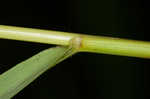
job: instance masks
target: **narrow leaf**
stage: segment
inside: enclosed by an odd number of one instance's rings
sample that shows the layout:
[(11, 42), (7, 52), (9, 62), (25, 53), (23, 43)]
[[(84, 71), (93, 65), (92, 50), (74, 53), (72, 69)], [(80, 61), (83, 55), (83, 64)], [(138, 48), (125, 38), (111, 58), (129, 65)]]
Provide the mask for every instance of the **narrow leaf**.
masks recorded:
[(76, 52), (76, 49), (78, 45), (72, 43), (71, 46), (67, 47), (61, 46), (56, 47), (47, 49), (24, 61), (18, 64), (11, 69), (5, 72), (1, 75), (0, 76), (0, 99), (9, 99), (15, 95), (20, 91), (34, 80), (44, 72), (49, 69), (51, 68), (58, 63), (62, 61)]

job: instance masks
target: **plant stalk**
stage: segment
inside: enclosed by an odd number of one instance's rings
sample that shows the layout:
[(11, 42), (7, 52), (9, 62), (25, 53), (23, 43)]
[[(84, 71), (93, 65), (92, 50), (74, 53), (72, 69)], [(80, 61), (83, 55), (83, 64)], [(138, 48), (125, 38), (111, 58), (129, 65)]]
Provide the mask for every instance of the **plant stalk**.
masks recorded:
[(73, 33), (48, 30), (35, 29), (29, 28), (25, 28), (12, 26), (8, 26), (0, 25), (0, 38), (4, 39), (8, 39), (26, 41), (35, 42), (49, 44), (63, 45), (67, 46), (70, 44), (70, 40), (77, 37), (81, 38), (81, 44), (79, 50), (79, 51), (84, 52), (90, 52), (108, 54), (117, 55), (128, 56), (144, 58), (150, 58), (150, 42), (142, 41), (132, 40), (117, 38), (101, 36), (95, 36), (80, 34)]

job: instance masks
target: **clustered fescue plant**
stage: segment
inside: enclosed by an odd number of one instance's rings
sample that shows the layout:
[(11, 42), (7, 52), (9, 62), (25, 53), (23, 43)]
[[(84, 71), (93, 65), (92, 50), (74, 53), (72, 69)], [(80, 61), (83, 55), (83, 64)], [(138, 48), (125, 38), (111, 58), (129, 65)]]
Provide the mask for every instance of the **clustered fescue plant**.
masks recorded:
[(91, 52), (108, 54), (119, 55), (135, 57), (144, 58), (150, 58), (150, 44), (149, 42), (141, 41), (131, 40), (116, 38), (100, 36), (95, 36), (79, 34), (62, 32), (58, 31), (42, 30), (38, 29), (24, 28), (12, 26), (6, 26), (0, 25), (0, 38), (4, 39), (8, 39), (26, 41), (42, 43), (51, 44), (55, 44), (59, 46), (51, 48), (45, 50), (18, 64), (12, 68), (0, 75), (0, 99), (9, 99), (15, 95), (34, 80), (44, 72), (70, 56), (78, 52)]

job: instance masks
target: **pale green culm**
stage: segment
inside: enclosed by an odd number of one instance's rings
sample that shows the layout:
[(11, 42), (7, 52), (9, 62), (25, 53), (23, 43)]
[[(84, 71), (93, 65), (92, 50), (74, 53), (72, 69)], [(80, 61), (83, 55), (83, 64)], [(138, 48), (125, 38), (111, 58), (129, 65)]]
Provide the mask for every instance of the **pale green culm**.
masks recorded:
[(80, 48), (80, 52), (85, 52), (100, 53), (105, 54), (118, 55), (134, 57), (145, 58), (150, 58), (150, 42), (148, 41), (143, 41), (133, 40), (118, 38), (102, 36), (98, 35), (96, 36), (81, 34), (74, 33), (68, 32), (57, 31), (49, 30), (35, 29), (31, 28), (27, 28), (11, 26), (0, 25), (0, 39), (5, 39), (18, 40), (22, 41), (35, 42), (49, 44), (54, 44), (58, 45), (69, 46), (70, 40), (73, 38), (79, 37), (81, 39)]
[(0, 76), (0, 99), (9, 99), (16, 95), (16, 94), (24, 88), (39, 76), (44, 72), (49, 69), (56, 65), (56, 64), (70, 56), (76, 52), (76, 46), (78, 46), (74, 44), (70, 44), (72, 45), (68, 47), (60, 46), (56, 47), (47, 49), (24, 61), (18, 64), (9, 70), (5, 72), (1, 75)]

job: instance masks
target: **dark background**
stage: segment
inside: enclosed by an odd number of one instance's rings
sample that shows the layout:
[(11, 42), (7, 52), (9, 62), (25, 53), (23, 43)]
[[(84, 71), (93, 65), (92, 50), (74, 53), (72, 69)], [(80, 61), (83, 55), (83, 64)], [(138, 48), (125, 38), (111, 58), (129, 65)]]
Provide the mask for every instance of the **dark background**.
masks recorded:
[[(8, 25), (26, 27), (43, 29), (56, 30), (70, 32), (74, 32), (86, 34), (96, 35), (100, 35), (132, 39), (150, 41), (149, 30), (149, 5), (148, 1), (144, 0), (34, 0), (25, 0), (27, 1), (19, 0), (1, 0), (0, 5), (0, 25)], [(89, 53), (79, 53), (64, 61), (42, 75), (32, 83), (13, 98), (14, 99), (81, 99), (150, 99), (149, 73), (150, 69), (150, 59), (145, 59), (137, 58), (121, 56), (110, 55)], [(54, 46), (55, 45), (49, 45), (43, 44), (9, 40), (0, 39), (0, 73), (4, 72), (18, 63), (47, 48)]]

